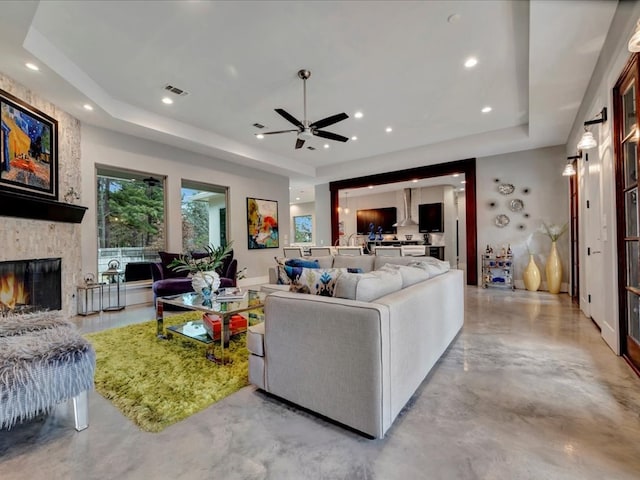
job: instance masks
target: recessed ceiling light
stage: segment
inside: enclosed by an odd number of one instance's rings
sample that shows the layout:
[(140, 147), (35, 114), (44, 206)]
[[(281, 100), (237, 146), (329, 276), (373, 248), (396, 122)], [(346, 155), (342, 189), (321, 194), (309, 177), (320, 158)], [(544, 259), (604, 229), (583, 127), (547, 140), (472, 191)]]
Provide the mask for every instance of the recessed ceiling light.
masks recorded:
[(392, 132), (393, 131), (392, 127), (386, 127), (385, 131), (388, 133)]
[(447, 18), (447, 21), (452, 24), (455, 23), (460, 20), (461, 16), (461, 15), (456, 13), (451, 15)]
[(264, 135), (262, 134), (257, 134), (256, 137), (258, 139), (263, 139), (264, 137)]
[(458, 177), (459, 175), (460, 174), (457, 173), (453, 174), (453, 177)]
[(374, 188), (373, 185), (369, 185), (368, 187), (369, 189), (373, 189)]
[(163, 103), (169, 105), (174, 103), (172, 99), (168, 97), (163, 97), (162, 100)]
[(26, 63), (25, 66), (29, 69), (35, 71), (39, 71), (39, 67), (36, 65), (32, 63)]
[(353, 136), (352, 135), (351, 140), (354, 141), (358, 140), (358, 137), (357, 136)]
[(464, 184), (468, 183), (465, 181), (467, 180), (463, 180), (459, 183)]
[(417, 183), (418, 181), (418, 179), (413, 179), (412, 181), (413, 183)]
[(466, 188), (462, 187), (458, 190), (461, 191), (465, 191), (465, 189)]
[(326, 149), (330, 148), (330, 145), (328, 144), (324, 144), (324, 146), (322, 146)]
[(355, 111), (354, 117), (358, 119), (362, 118), (363, 117), (363, 113), (361, 111), (357, 111), (356, 113)]
[(300, 199), (300, 197), (297, 197), (294, 199), (299, 201)]
[(467, 68), (471, 68), (477, 65), (478, 61), (475, 57), (470, 57), (465, 61), (464, 66)]
[(481, 112), (484, 113), (488, 113), (492, 111), (492, 107), (488, 106), (486, 106), (482, 108)]
[(84, 109), (89, 111), (93, 111), (93, 109), (94, 109), (92, 105), (88, 104), (84, 104), (83, 107)]

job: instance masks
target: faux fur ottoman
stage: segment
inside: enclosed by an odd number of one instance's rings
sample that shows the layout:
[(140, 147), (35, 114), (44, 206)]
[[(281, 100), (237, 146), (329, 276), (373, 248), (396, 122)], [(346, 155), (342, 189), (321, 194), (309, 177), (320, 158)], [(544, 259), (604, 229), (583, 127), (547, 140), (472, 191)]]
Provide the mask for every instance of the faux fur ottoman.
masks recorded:
[(30, 419), (42, 413), (48, 413), (56, 404), (69, 400), (73, 401), (76, 430), (81, 430), (88, 427), (87, 391), (94, 387), (95, 353), (91, 344), (80, 335), (74, 325), (62, 318), (60, 312), (42, 312), (40, 313), (0, 317), (0, 428), (10, 428), (18, 422)]

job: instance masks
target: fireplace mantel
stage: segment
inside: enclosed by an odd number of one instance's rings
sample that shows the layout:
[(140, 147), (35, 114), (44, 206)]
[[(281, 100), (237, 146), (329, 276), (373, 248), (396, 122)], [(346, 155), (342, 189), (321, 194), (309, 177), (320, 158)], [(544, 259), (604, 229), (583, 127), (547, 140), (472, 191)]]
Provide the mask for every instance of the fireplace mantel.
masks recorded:
[(7, 216), (59, 222), (76, 223), (81, 223), (87, 207), (70, 204), (47, 199), (34, 197), (22, 194), (0, 191), (0, 216)]

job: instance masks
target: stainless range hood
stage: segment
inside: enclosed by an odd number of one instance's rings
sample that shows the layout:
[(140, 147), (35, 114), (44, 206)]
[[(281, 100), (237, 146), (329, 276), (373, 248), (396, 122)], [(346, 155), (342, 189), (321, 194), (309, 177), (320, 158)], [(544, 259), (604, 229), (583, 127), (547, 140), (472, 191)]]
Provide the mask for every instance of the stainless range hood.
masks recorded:
[(402, 220), (397, 222), (392, 226), (397, 227), (416, 226), (419, 224), (411, 218), (411, 188), (405, 188), (403, 192), (404, 216)]

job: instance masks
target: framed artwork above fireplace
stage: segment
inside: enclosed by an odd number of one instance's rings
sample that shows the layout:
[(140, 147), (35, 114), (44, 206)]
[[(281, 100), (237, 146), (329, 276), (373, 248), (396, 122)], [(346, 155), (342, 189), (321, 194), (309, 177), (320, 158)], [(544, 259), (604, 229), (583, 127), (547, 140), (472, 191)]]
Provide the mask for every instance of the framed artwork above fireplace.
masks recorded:
[(1, 89), (0, 91), (0, 190), (13, 192), (56, 200), (58, 199), (58, 124), (56, 120)]

